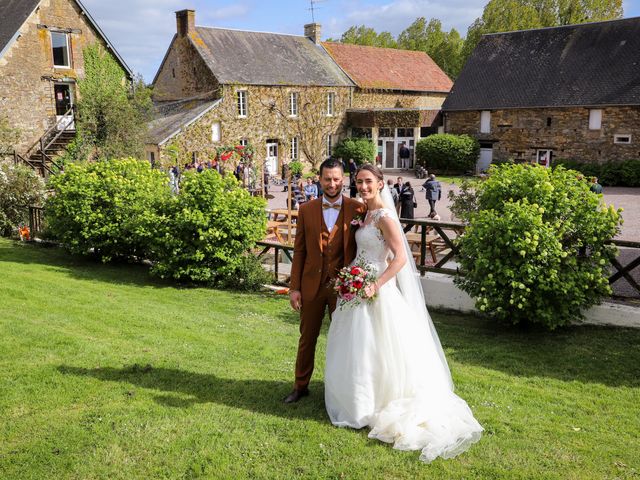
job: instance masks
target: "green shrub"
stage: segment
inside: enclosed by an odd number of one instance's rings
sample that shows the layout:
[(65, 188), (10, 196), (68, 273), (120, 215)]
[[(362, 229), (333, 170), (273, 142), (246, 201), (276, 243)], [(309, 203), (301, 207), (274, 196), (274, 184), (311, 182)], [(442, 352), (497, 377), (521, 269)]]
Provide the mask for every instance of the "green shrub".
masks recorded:
[(609, 262), (615, 255), (615, 248), (605, 243), (618, 233), (621, 221), (620, 212), (603, 204), (600, 196), (590, 192), (588, 184), (573, 171), (558, 167), (552, 170), (535, 166), (506, 164), (491, 167), (489, 178), (477, 186), (477, 211), (466, 212), (471, 223), (459, 241), (461, 253), (459, 260), (465, 276), (455, 279), (461, 288), (475, 298), (477, 308), (501, 320), (513, 323), (539, 323), (551, 329), (581, 318), (583, 310), (597, 303), (611, 292), (607, 277)]
[(226, 278), (242, 266), (244, 255), (256, 242), (264, 237), (266, 222), (264, 199), (252, 196), (240, 186), (234, 177), (229, 175), (223, 177), (214, 170), (206, 170), (200, 173), (190, 172), (185, 173), (182, 180), (180, 194), (171, 198), (164, 205), (163, 216), (167, 220), (157, 236), (150, 256), (154, 263), (152, 273), (161, 277), (187, 281), (214, 282)]
[(555, 163), (569, 169), (575, 170), (581, 173), (586, 177), (598, 177), (600, 183), (604, 186), (615, 186), (640, 187), (640, 159), (632, 159), (620, 161), (611, 161), (601, 164), (564, 159), (558, 159)]
[(92, 163), (68, 164), (65, 173), (51, 177), (50, 184), (54, 192), (44, 206), (50, 234), (72, 252), (85, 254), (91, 249), (105, 261), (118, 257), (136, 256), (144, 258), (150, 244), (163, 220), (160, 214), (160, 207), (171, 195), (165, 174), (150, 168), (149, 162), (132, 159), (123, 159)]
[(216, 285), (222, 288), (239, 291), (249, 291), (253, 292), (259, 290), (263, 285), (272, 283), (273, 279), (273, 275), (264, 268), (257, 257), (251, 254), (247, 254), (240, 257), (236, 266), (232, 269), (227, 270), (225, 273), (217, 276)]
[(416, 155), (417, 163), (430, 171), (436, 171), (439, 173), (453, 173), (460, 174), (475, 170), (475, 166), (478, 159), (480, 148), (478, 141), (474, 138), (467, 135), (439, 134), (434, 134), (418, 141), (416, 147)]
[(28, 223), (28, 207), (41, 204), (44, 199), (44, 181), (30, 168), (23, 165), (15, 165), (11, 162), (0, 162), (0, 235), (5, 236), (11, 235), (12, 231), (20, 225)]
[(376, 148), (372, 140), (364, 138), (345, 138), (336, 145), (334, 149), (334, 157), (342, 158), (347, 161), (352, 158), (357, 164), (370, 163), (374, 162), (376, 154)]

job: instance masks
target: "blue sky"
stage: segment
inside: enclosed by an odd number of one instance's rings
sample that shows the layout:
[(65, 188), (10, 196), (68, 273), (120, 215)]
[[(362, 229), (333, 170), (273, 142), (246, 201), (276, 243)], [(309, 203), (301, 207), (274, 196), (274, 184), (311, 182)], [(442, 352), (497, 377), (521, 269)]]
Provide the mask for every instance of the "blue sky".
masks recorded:
[[(200, 25), (295, 34), (303, 34), (303, 24), (311, 22), (310, 0), (82, 0), (84, 4), (134, 72), (141, 73), (148, 83), (152, 80), (175, 31), (175, 11), (188, 8), (196, 10), (196, 24)], [(440, 19), (445, 29), (455, 28), (464, 36), (469, 25), (479, 16), (488, 0), (323, 0), (317, 2), (316, 21), (322, 24), (322, 38), (337, 37), (350, 26), (365, 24), (379, 31), (385, 30), (397, 35), (420, 16)], [(640, 16), (640, 0), (625, 0), (624, 5), (625, 17)]]

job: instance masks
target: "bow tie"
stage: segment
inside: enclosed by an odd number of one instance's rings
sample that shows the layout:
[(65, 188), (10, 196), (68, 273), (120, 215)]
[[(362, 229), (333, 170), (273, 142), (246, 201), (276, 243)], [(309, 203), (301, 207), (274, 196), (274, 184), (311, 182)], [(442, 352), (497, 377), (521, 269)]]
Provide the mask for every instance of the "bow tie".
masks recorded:
[(330, 209), (340, 210), (341, 208), (341, 204), (333, 204), (323, 203), (322, 206), (323, 210)]

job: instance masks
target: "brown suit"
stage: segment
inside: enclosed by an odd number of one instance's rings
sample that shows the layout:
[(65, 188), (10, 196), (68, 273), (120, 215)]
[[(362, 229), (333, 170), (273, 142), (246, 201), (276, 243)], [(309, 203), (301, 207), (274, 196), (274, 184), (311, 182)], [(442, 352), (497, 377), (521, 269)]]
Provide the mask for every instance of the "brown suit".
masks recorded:
[(367, 206), (357, 201), (343, 196), (341, 210), (333, 230), (329, 232), (324, 222), (321, 198), (308, 202), (301, 206), (298, 217), (291, 274), (290, 289), (301, 291), (302, 303), (300, 329), (300, 337), (295, 371), (296, 379), (295, 386), (296, 390), (303, 390), (307, 388), (313, 371), (316, 345), (326, 308), (332, 313), (335, 308), (337, 299), (331, 284), (338, 270), (347, 265), (354, 259), (356, 251), (355, 232), (349, 223), (357, 215), (364, 215)]

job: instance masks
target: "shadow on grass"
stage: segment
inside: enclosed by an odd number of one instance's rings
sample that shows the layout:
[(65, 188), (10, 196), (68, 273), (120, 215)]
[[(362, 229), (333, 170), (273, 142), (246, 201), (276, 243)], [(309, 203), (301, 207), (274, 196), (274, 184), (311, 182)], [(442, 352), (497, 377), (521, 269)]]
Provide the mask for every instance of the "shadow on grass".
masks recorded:
[(107, 283), (162, 288), (173, 286), (170, 282), (152, 277), (149, 273), (149, 267), (145, 265), (125, 262), (102, 263), (99, 259), (88, 256), (73, 255), (60, 247), (12, 241), (1, 241), (0, 246), (0, 263), (5, 262), (13, 263), (42, 265), (66, 274), (76, 279), (98, 281)]
[(448, 358), (457, 362), (500, 371), (512, 376), (552, 378), (564, 381), (574, 381), (612, 386), (640, 387), (640, 330), (608, 327), (582, 326), (569, 327), (550, 332), (533, 329), (529, 330), (497, 325), (489, 321), (476, 318), (435, 313), (434, 320)]
[(204, 374), (182, 370), (135, 365), (120, 369), (111, 367), (90, 369), (63, 365), (58, 367), (58, 371), (63, 374), (96, 378), (102, 381), (137, 385), (142, 388), (187, 395), (188, 399), (169, 395), (159, 395), (154, 398), (157, 403), (173, 408), (185, 408), (195, 403), (212, 403), (221, 404), (254, 412), (289, 418), (298, 418), (326, 423), (328, 419), (324, 407), (323, 390), (320, 383), (312, 382), (310, 396), (293, 405), (285, 405), (281, 400), (291, 391), (291, 382), (259, 380), (248, 380), (221, 378), (213, 374)]

